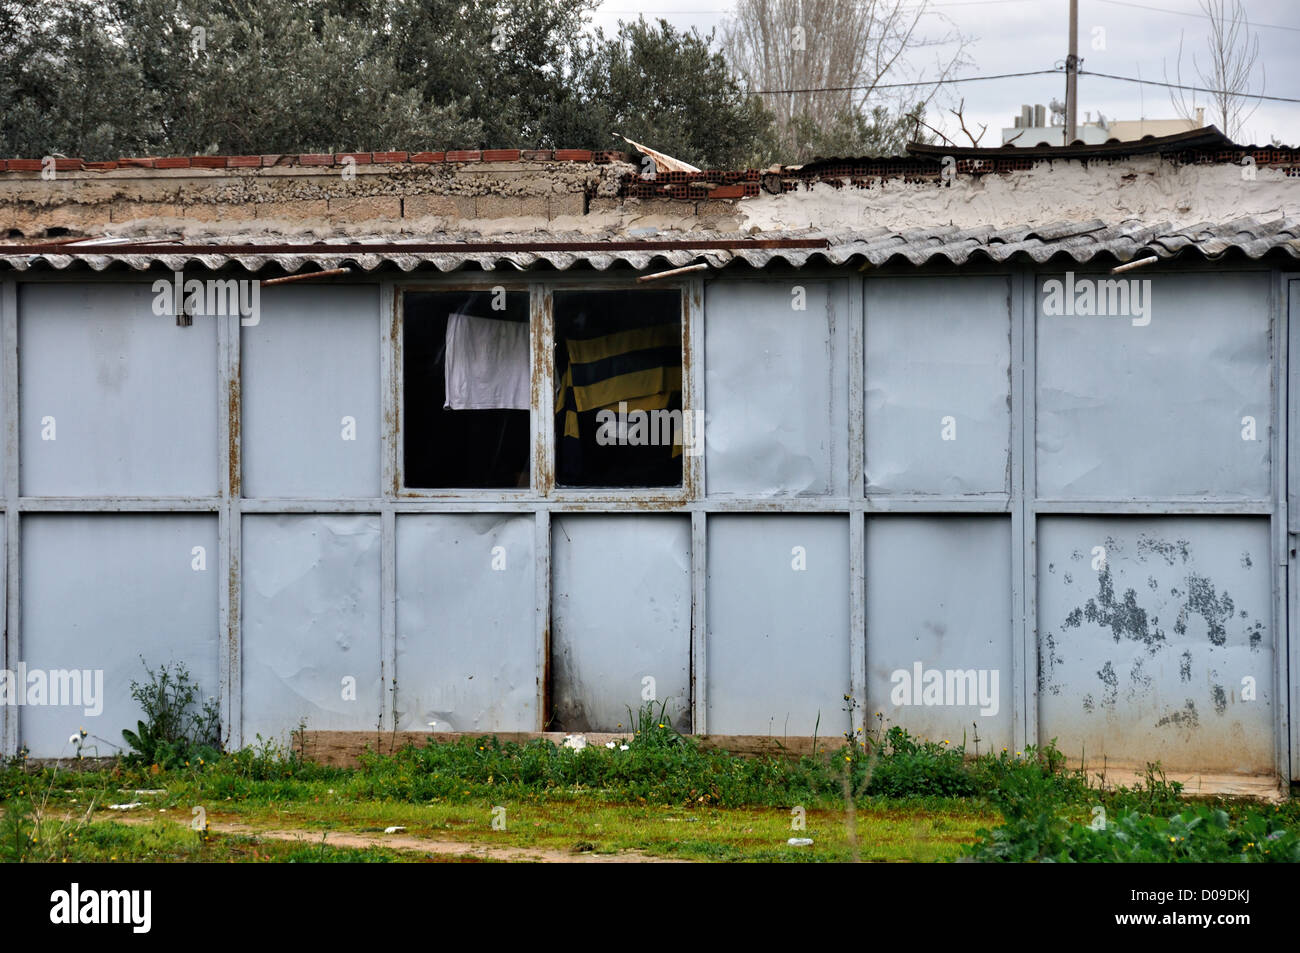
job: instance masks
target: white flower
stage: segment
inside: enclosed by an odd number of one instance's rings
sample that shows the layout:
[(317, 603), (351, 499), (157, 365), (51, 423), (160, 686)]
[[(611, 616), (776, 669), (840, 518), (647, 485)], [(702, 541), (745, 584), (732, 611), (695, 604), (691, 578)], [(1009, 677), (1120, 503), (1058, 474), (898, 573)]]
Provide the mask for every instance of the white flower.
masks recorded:
[(620, 746), (620, 750), (624, 751), (629, 750), (630, 745), (624, 744)]
[(614, 741), (610, 741), (605, 744), (606, 749), (613, 749), (616, 747), (616, 743)]
[(586, 737), (580, 734), (578, 735), (566, 735), (563, 746), (575, 750), (583, 750), (587, 744)]
[(73, 733), (69, 738), (68, 743), (74, 745), (81, 741), (81, 737), (80, 733)]

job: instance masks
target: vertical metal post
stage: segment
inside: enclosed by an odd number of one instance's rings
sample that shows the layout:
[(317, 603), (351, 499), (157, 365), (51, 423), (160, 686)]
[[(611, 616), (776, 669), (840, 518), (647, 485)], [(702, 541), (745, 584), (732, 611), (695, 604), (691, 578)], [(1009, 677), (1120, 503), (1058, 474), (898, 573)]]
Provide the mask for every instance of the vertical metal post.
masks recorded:
[(864, 475), (865, 453), (865, 278), (851, 278), (848, 287), (848, 368), (849, 372), (848, 419), (849, 429), (848, 452), (848, 498), (850, 502), (849, 562), (850, 606), (850, 694), (856, 703), (851, 712), (851, 728), (855, 733), (864, 727), (867, 705), (866, 577), (865, 552), (865, 488)]
[[(3, 650), (4, 668), (15, 672), (22, 655), (20, 597), (21, 575), (20, 546), (21, 542), (18, 502), (19, 490), (18, 355), (17, 286), (15, 280), (0, 281), (0, 334), (3, 356), (4, 470), (5, 575), (4, 600), (5, 636)], [(0, 709), (0, 751), (9, 756), (16, 754), (19, 746), (19, 706), (2, 705)]]
[(535, 614), (534, 618), (536, 675), (536, 729), (543, 732), (548, 724), (550, 627), (551, 609), (551, 513), (544, 509), (539, 509), (535, 514), (534, 564), (535, 570)]
[(1038, 639), (1036, 587), (1037, 557), (1036, 552), (1037, 530), (1035, 462), (1036, 368), (1036, 275), (1026, 268), (1012, 275), (1010, 302), (1012, 358), (1012, 403), (1011, 480), (1013, 619), (1013, 745), (1016, 752), (1037, 744), (1039, 723), (1038, 700)]
[(221, 583), (218, 590), (219, 640), (218, 666), (224, 742), (229, 751), (242, 747), (242, 700), (241, 537), (242, 519), (240, 501), (242, 496), (241, 465), (241, 316), (237, 313), (218, 320), (218, 424), (219, 456), (218, 555)]
[[(533, 283), (529, 285), (530, 307), (530, 367), (533, 396), (530, 420), (532, 457), (532, 490), (537, 497), (548, 497), (554, 489), (555, 429), (554, 336), (553, 305), (549, 288), (541, 283)], [(549, 664), (551, 627), (551, 512), (541, 507), (535, 514), (534, 544), (535, 602), (536, 729), (544, 732), (549, 720)]]
[(549, 287), (539, 283), (529, 285), (530, 303), (530, 363), (531, 379), (534, 396), (531, 413), (532, 481), (533, 492), (540, 497), (549, 496), (554, 488), (555, 432), (554, 329), (552, 296)]
[(400, 398), (402, 319), (399, 310), (400, 299), (392, 281), (383, 281), (379, 290), (380, 369), (381, 469), (380, 630), (380, 659), (381, 689), (384, 699), (381, 703), (380, 718), (392, 731), (397, 729), (397, 696), (400, 686), (397, 674), (396, 591), (396, 549), (394, 500), (401, 479), (398, 469), (400, 427), (398, 423), (402, 405)]
[(707, 515), (699, 509), (691, 511), (691, 545), (690, 560), (691, 582), (691, 686), (692, 732), (697, 735), (707, 734), (707, 687)]
[(1279, 271), (1274, 271), (1271, 286), (1271, 304), (1276, 323), (1273, 335), (1274, 400), (1270, 454), (1272, 463), (1274, 511), (1272, 521), (1274, 596), (1274, 692), (1277, 771), (1286, 782), (1300, 774), (1300, 736), (1296, 727), (1297, 706), (1300, 702), (1300, 660), (1296, 648), (1297, 626), (1300, 622), (1293, 591), (1297, 585), (1295, 552), (1296, 542), (1295, 484), (1300, 460), (1300, 445), (1290, 437), (1289, 426), (1297, 420), (1297, 393), (1292, 384), (1291, 358), (1300, 346), (1300, 333), (1295, 316), (1300, 280), (1285, 281)]

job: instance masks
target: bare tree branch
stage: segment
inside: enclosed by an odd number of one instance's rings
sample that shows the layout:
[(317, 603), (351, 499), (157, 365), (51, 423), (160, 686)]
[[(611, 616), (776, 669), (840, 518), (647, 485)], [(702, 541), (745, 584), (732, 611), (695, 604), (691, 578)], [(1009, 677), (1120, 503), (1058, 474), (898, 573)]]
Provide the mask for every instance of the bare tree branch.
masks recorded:
[[(1266, 76), (1263, 63), (1259, 61), (1259, 39), (1251, 32), (1245, 7), (1241, 0), (1199, 0), (1201, 8), (1211, 25), (1207, 39), (1208, 63), (1203, 67), (1193, 53), (1192, 65), (1199, 84), (1215, 91), (1208, 94), (1211, 119), (1229, 139), (1237, 140), (1243, 133), (1245, 125), (1260, 105), (1245, 95), (1255, 91), (1252, 82), (1257, 63), (1260, 71), (1259, 92), (1265, 88)], [(1197, 111), (1196, 94), (1192, 90), (1190, 100), (1185, 90), (1170, 90), (1170, 101), (1180, 118), (1194, 120)], [(1182, 34), (1175, 69), (1175, 83), (1182, 85)], [(1166, 69), (1166, 81), (1170, 81)]]
[[(896, 116), (929, 106), (943, 88), (942, 81), (968, 62), (968, 41), (945, 18), (928, 9), (928, 1), (900, 0), (736, 0), (734, 12), (721, 29), (722, 50), (732, 67), (751, 90), (809, 90), (802, 92), (763, 96), (763, 103), (774, 114), (780, 151), (791, 161), (806, 161), (807, 143), (800, 142), (801, 131), (832, 128), (847, 116), (874, 117), (881, 106)], [(915, 52), (946, 46), (929, 73), (933, 84), (908, 90), (877, 90), (878, 85), (919, 78)], [(922, 17), (929, 17), (926, 26), (938, 19), (946, 31), (938, 35), (922, 34)]]

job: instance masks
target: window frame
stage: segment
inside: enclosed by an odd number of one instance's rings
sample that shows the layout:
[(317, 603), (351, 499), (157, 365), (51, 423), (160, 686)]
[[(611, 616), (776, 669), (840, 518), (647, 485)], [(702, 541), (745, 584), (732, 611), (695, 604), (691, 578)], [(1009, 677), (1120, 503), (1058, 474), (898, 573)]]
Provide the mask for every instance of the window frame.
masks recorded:
[[(391, 436), (392, 478), (384, 493), (394, 499), (524, 503), (544, 501), (571, 504), (623, 503), (677, 508), (702, 497), (704, 464), (703, 452), (682, 455), (682, 484), (668, 487), (563, 487), (556, 483), (555, 435), (554, 430), (555, 345), (554, 291), (633, 291), (644, 287), (634, 276), (554, 276), (542, 281), (518, 278), (503, 279), (489, 273), (481, 276), (459, 276), (450, 282), (423, 281), (393, 283), (392, 312), (387, 349), (391, 372), (386, 417)], [(532, 396), (529, 430), (531, 467), (529, 488), (415, 488), (406, 486), (404, 433), (406, 422), (404, 363), (406, 293), (481, 292), (498, 287), (509, 293), (526, 292), (529, 296), (530, 372)], [(702, 378), (697, 374), (693, 355), (700, 354), (703, 283), (699, 278), (656, 281), (653, 290), (677, 290), (681, 299), (682, 401), (684, 414), (702, 409)], [(703, 441), (703, 432), (692, 437)]]

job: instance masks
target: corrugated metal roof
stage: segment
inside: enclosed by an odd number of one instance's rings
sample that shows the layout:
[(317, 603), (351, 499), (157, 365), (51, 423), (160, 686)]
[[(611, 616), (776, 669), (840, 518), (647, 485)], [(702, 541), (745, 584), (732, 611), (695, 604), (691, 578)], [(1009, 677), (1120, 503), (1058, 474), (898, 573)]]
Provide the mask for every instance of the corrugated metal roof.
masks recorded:
[(213, 271), (233, 264), (254, 273), (270, 269), (286, 273), (349, 266), (368, 272), (387, 265), (408, 273), (422, 268), (448, 272), (468, 267), (486, 270), (568, 269), (580, 265), (601, 271), (620, 265), (639, 270), (704, 262), (717, 269), (739, 261), (758, 269), (775, 262), (799, 267), (811, 263), (883, 265), (893, 263), (964, 265), (969, 262), (1027, 260), (1042, 263), (1062, 254), (1077, 264), (1107, 258), (1122, 262), (1153, 255), (1162, 259), (1193, 253), (1211, 260), (1233, 252), (1255, 259), (1276, 251), (1300, 260), (1300, 220), (1286, 217), (1267, 221), (1247, 216), (1227, 222), (1182, 226), (1133, 220), (1109, 225), (1100, 220), (1029, 226), (959, 228), (952, 226), (836, 231), (766, 232), (756, 238), (719, 232), (657, 233), (638, 242), (622, 232), (565, 235), (552, 232), (495, 235), (433, 234), (403, 241), (382, 234), (370, 239), (348, 235), (307, 246), (281, 235), (187, 237), (183, 243), (165, 236), (116, 244), (0, 247), (0, 268), (21, 271), (86, 267), (97, 272), (117, 267), (142, 271), (158, 265), (173, 271), (199, 266)]

